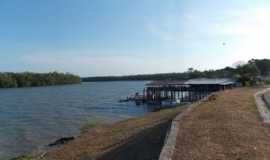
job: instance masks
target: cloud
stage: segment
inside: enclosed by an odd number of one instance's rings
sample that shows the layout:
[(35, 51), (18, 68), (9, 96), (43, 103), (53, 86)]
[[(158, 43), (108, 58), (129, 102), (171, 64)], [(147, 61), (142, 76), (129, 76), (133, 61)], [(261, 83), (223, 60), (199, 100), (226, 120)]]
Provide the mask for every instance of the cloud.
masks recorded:
[(237, 18), (232, 21), (221, 24), (218, 30), (216, 30), (216, 34), (224, 36), (228, 36), (232, 39), (238, 39), (237, 43), (231, 50), (233, 59), (243, 60), (247, 60), (253, 58), (270, 58), (270, 46), (268, 42), (270, 41), (270, 20), (269, 22), (270, 16), (270, 7), (265, 6), (261, 7), (255, 7), (251, 10), (247, 10), (245, 13), (240, 11), (234, 13), (237, 13)]
[[(269, 14), (270, 12), (263, 8), (257, 8), (250, 10), (246, 10), (246, 12), (242, 12), (241, 10), (228, 12), (224, 15), (227, 16), (233, 16), (230, 20), (219, 23), (217, 23), (217, 28), (213, 31), (217, 34), (223, 35), (226, 36), (241, 36), (245, 37), (255, 33), (255, 32), (262, 31), (261, 28), (265, 26), (266, 23), (268, 27), (269, 21), (268, 23), (267, 18), (269, 18)], [(263, 32), (265, 32), (264, 29)]]
[[(252, 58), (270, 58), (270, 45), (268, 44), (270, 40), (270, 6), (265, 5), (263, 6), (253, 5), (252, 7), (244, 6), (243, 7), (239, 6), (235, 8), (225, 8), (222, 10), (213, 12), (203, 12), (199, 10), (193, 10), (184, 13), (180, 11), (178, 14), (166, 14), (170, 16), (161, 17), (158, 21), (147, 24), (147, 30), (162, 41), (161, 45), (168, 46), (183, 54), (189, 54), (192, 56), (203, 55), (203, 58), (198, 63), (206, 68), (208, 68), (204, 61), (208, 61), (208, 63), (213, 63), (212, 68), (215, 66), (223, 66), (221, 65), (217, 65), (218, 61), (221, 64), (226, 63), (229, 65), (240, 60), (246, 61)], [(209, 57), (214, 54), (219, 56), (219, 58), (215, 56), (217, 62), (210, 62)], [(221, 43), (226, 43), (226, 46), (222, 46)]]

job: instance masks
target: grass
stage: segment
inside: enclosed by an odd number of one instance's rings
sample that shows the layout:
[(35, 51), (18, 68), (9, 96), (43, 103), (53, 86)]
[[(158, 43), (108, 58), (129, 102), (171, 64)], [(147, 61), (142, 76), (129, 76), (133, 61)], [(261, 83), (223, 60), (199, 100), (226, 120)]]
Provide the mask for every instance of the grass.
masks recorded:
[(102, 122), (98, 122), (96, 119), (95, 121), (91, 121), (82, 126), (80, 129), (81, 134), (88, 132), (89, 130), (95, 128), (99, 126), (105, 125), (106, 124)]
[(24, 155), (26, 156), (22, 156), (14, 159), (12, 160), (33, 160), (33, 156), (29, 155)]
[(182, 160), (199, 160), (203, 159), (212, 160), (259, 160), (270, 159), (270, 127), (263, 125), (256, 106), (253, 95), (259, 88), (241, 88), (218, 93), (216, 100), (203, 103), (193, 110), (189, 115), (184, 117), (179, 123), (180, 128), (177, 139), (176, 151), (173, 160), (181, 159)]
[(22, 160), (32, 160), (34, 158), (31, 156), (26, 156), (21, 159)]
[(91, 122), (84, 126), (82, 130), (82, 134), (74, 140), (69, 143), (58, 148), (54, 148), (48, 151), (44, 159), (71, 160), (92, 159), (96, 159), (102, 155), (111, 151), (117, 147), (121, 146), (134, 138), (141, 133), (155, 126), (165, 122), (171, 121), (174, 117), (185, 109), (185, 106), (175, 108), (162, 110), (158, 112), (150, 113), (147, 115), (142, 117), (130, 119), (118, 122), (113, 124), (101, 125), (95, 122)]
[(266, 83), (264, 84), (270, 85), (270, 79), (263, 81)]

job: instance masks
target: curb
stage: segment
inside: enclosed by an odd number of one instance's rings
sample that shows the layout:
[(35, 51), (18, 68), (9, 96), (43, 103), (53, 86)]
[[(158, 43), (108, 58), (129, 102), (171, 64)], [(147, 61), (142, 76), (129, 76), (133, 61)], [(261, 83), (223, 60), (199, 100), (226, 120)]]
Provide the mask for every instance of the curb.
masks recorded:
[(263, 95), (267, 92), (270, 92), (270, 88), (266, 89), (262, 91), (260, 91), (256, 93), (255, 93), (254, 97), (255, 99), (256, 105), (261, 117), (264, 124), (270, 124), (270, 112), (267, 106), (267, 105), (263, 99)]
[(207, 100), (207, 99), (213, 95), (214, 94), (211, 94), (207, 96), (199, 101), (195, 103), (190, 105), (184, 112), (177, 115), (173, 120), (171, 125), (171, 129), (169, 131), (167, 138), (163, 147), (161, 153), (159, 157), (159, 160), (172, 160), (173, 155), (176, 147), (176, 142), (179, 129), (178, 123), (183, 117), (187, 115), (195, 108), (203, 102)]

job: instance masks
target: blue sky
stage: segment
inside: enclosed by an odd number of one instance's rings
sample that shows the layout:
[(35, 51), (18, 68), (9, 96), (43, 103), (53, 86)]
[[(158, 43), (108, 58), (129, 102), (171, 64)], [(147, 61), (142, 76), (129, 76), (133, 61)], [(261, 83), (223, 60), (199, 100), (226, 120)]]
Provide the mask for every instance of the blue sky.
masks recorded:
[(229, 66), (238, 61), (245, 61), (251, 58), (270, 58), (270, 20), (270, 2), (266, 0), (228, 0), (224, 1), (206, 0), (107, 0), (0, 0), (0, 71), (8, 71), (19, 72), (23, 71), (44, 72), (55, 71), (70, 72), (84, 76), (119, 75), (151, 73), (176, 72), (186, 71), (190, 67), (202, 70)]

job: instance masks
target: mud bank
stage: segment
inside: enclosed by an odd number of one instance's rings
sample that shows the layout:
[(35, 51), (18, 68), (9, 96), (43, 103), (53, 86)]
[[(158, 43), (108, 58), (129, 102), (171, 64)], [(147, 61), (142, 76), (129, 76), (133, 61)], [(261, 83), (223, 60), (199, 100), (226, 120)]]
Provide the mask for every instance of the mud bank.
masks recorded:
[(167, 121), (147, 129), (133, 137), (132, 139), (127, 141), (127, 143), (123, 145), (100, 157), (99, 160), (152, 160), (157, 160), (163, 147), (167, 132), (169, 129), (171, 122), (172, 121)]
[(50, 159), (59, 160), (106, 160), (153, 160), (158, 159), (161, 151), (168, 131), (172, 121), (176, 116), (187, 108), (187, 106), (181, 106), (176, 108), (166, 109), (156, 112), (147, 114), (147, 115), (137, 118), (130, 119), (113, 124), (109, 125), (103, 125), (92, 128), (87, 131), (67, 144), (61, 146), (56, 148), (50, 149), (42, 158), (42, 160), (52, 160)]
[[(94, 158), (90, 158), (90, 160), (92, 159), (99, 160), (158, 160), (163, 146), (166, 138), (167, 133), (170, 128), (171, 124), (171, 121), (166, 121), (144, 130), (126, 140), (125, 141), (122, 145), (116, 147), (112, 146), (113, 147), (110, 147), (115, 149), (110, 149), (110, 151)], [(38, 158), (34, 158), (30, 155), (26, 156), (24, 156), (12, 159), (10, 160), (42, 160), (44, 159), (40, 157)]]

